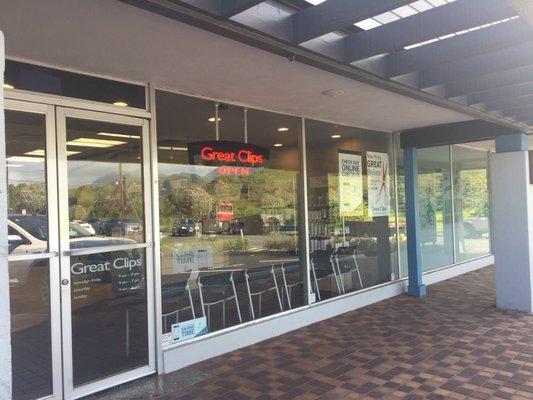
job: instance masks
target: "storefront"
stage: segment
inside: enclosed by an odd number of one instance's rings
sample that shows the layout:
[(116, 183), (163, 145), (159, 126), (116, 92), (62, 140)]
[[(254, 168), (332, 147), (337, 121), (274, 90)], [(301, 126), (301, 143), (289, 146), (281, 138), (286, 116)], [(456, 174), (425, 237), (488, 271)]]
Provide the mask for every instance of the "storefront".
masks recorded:
[[(12, 355), (13, 400), (77, 398), (148, 374), (168, 372), (200, 360), (405, 291), (406, 262), (405, 209), (403, 190), (403, 165), (397, 135), (263, 110), (227, 102), (10, 61), (6, 64), (5, 102)], [(432, 270), (490, 255), (490, 209), (488, 199), (488, 152), (479, 149), (457, 146), (421, 150), (419, 176), (424, 270)]]

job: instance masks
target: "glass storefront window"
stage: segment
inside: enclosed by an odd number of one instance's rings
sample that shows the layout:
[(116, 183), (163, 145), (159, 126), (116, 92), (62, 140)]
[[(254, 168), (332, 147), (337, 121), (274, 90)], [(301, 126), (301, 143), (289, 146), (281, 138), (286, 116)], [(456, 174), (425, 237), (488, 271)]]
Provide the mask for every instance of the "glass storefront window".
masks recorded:
[(453, 249), (452, 197), (450, 169), (450, 150), (449, 146), (418, 149), (418, 179), (419, 193), (420, 237), (422, 270), (425, 271), (442, 266), (453, 264), (454, 260)]
[(395, 279), (396, 271), (391, 259), (391, 248), (395, 243), (395, 219), (392, 205), (389, 154), (389, 137), (385, 134), (310, 120), (306, 120), (306, 127), (309, 230), (309, 247), (311, 259), (311, 282), (317, 301), (382, 283)]
[[(134, 242), (143, 242), (145, 224), (143, 206), (141, 127), (98, 121), (73, 118), (67, 118), (67, 158), (69, 198), (70, 236), (72, 248), (127, 244)], [(81, 238), (93, 236), (92, 241)]]
[(489, 254), (490, 250), (490, 218), (488, 188), (488, 152), (462, 146), (452, 146), (452, 159), (454, 183), (454, 204), (456, 233), (455, 238), (457, 260), (461, 261)]
[[(464, 145), (432, 147), (418, 150), (419, 176), (418, 175), (419, 190), (421, 249), (422, 267), (425, 271), (490, 254), (490, 220), (488, 166), (488, 151)], [(397, 157), (398, 209), (400, 237), (404, 236), (400, 241), (400, 268), (402, 277), (407, 276), (407, 249), (405, 233), (405, 194), (403, 164), (403, 151), (396, 142)], [(451, 184), (453, 175), (453, 192)]]
[(218, 114), (214, 102), (159, 91), (157, 95), (157, 129), (159, 192), (159, 212), (161, 247), (163, 343), (169, 344), (297, 307), (304, 304), (304, 269), (299, 252), (298, 217), (300, 179), (298, 141), (301, 131), (300, 118), (222, 104), (218, 104)]

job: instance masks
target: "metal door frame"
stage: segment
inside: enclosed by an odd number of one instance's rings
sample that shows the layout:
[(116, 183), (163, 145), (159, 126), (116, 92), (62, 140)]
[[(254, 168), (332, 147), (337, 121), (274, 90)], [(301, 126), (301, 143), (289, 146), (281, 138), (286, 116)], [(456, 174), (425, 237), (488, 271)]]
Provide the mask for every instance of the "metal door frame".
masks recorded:
[(63, 396), (61, 324), (60, 283), (60, 273), (58, 219), (57, 165), (55, 131), (55, 108), (51, 105), (12, 100), (5, 98), (5, 111), (18, 111), (28, 113), (45, 115), (45, 168), (47, 203), (48, 241), (48, 253), (42, 253), (40, 257), (34, 254), (26, 256), (22, 255), (8, 257), (8, 260), (41, 259), (48, 259), (49, 265), (50, 320), (51, 332), (51, 353), (53, 393), (43, 399), (60, 400)]
[[(156, 358), (153, 271), (153, 244), (151, 190), (150, 159), (149, 121), (141, 118), (70, 108), (56, 107), (57, 156), (57, 169), (59, 221), (59, 248), (62, 267), (60, 279), (70, 281), (70, 256), (79, 251), (70, 251), (69, 242), (69, 226), (67, 161), (66, 146), (66, 118), (74, 118), (137, 126), (142, 127), (142, 172), (144, 211), (144, 222), (145, 242), (140, 244), (127, 245), (128, 248), (145, 248), (146, 298), (147, 303), (148, 355), (148, 364), (144, 366), (115, 375), (74, 388), (73, 381), (73, 365), (71, 319), (71, 284), (60, 285), (61, 297), (63, 373), (64, 399), (76, 399), (156, 372)], [(114, 246), (92, 248), (90, 253), (114, 250)], [(86, 254), (89, 249), (83, 249), (78, 252)]]

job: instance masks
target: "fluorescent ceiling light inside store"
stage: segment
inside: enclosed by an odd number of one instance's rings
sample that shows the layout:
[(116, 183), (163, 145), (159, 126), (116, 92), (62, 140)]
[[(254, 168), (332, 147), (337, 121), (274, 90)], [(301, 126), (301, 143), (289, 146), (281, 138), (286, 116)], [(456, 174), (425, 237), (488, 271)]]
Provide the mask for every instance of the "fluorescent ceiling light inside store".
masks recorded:
[[(42, 149), (38, 149), (29, 152), (23, 153), (26, 155), (35, 156), (39, 156), (44, 157), (45, 155), (45, 151)], [(69, 155), (79, 154), (82, 152), (76, 151), (67, 151), (66, 154)]]
[(23, 162), (21, 163), (29, 162), (33, 163), (38, 162), (43, 162), (44, 160), (44, 158), (40, 157), (35, 157), (15, 156), (10, 156), (12, 157), (8, 157), (7, 160), (9, 162), (14, 162), (18, 163)]
[(140, 136), (124, 134), (117, 133), (113, 133), (101, 132), (97, 134), (101, 136), (116, 137), (123, 138), (136, 139), (140, 139)]
[(166, 150), (173, 151), (171, 150), (182, 151), (188, 151), (188, 148), (184, 147), (180, 147), (162, 146), (158, 146), (158, 149), (162, 150)]
[(119, 145), (126, 144), (126, 142), (122, 141), (102, 139), (84, 138), (79, 138), (74, 140), (67, 142), (67, 145), (72, 146), (88, 147), (105, 148), (111, 147)]

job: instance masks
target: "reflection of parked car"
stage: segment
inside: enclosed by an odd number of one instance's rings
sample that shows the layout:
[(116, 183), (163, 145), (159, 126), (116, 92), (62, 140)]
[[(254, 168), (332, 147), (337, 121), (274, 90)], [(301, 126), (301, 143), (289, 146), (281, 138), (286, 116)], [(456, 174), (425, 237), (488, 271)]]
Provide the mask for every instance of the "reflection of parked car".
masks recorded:
[(464, 234), (465, 238), (481, 238), (482, 234), (489, 232), (489, 221), (488, 217), (470, 217), (472, 218), (467, 218), (463, 220), (463, 226)]
[(142, 233), (142, 229), (140, 223), (133, 219), (117, 218), (111, 218), (105, 222), (98, 233), (107, 236), (125, 236), (138, 234)]
[(298, 232), (295, 225), (284, 225), (279, 228), (279, 232), (280, 234), (289, 235), (297, 235), (298, 233)]
[(193, 219), (187, 218), (182, 218), (180, 219), (176, 219), (172, 227), (172, 236), (183, 236), (181, 235), (191, 236), (196, 234), (196, 225)]
[(95, 235), (96, 232), (92, 225), (90, 223), (82, 221), (83, 220), (73, 220), (72, 222), (77, 224), (88, 232), (93, 235)]
[[(48, 252), (48, 236), (47, 217), (42, 215), (24, 215), (12, 214), (8, 216), (8, 247), (9, 255), (24, 255), (44, 253)], [(48, 278), (48, 273), (43, 273), (39, 267), (48, 267), (48, 262), (41, 260), (18, 260), (9, 262), (9, 272), (10, 286), (23, 286), (35, 276), (41, 286), (46, 286), (40, 291), (48, 293), (48, 281), (41, 282), (42, 277)], [(123, 238), (108, 238), (99, 236), (95, 236), (88, 232), (76, 223), (71, 222), (69, 226), (70, 248), (74, 249), (115, 245), (134, 244), (134, 240)], [(100, 258), (105, 253), (93, 255)], [(127, 250), (126, 257), (133, 257)], [(43, 298), (45, 293), (40, 293)], [(93, 257), (92, 254), (86, 257)]]
[(91, 218), (86, 221), (94, 228), (95, 233), (100, 234), (106, 221), (108, 221), (108, 218)]

